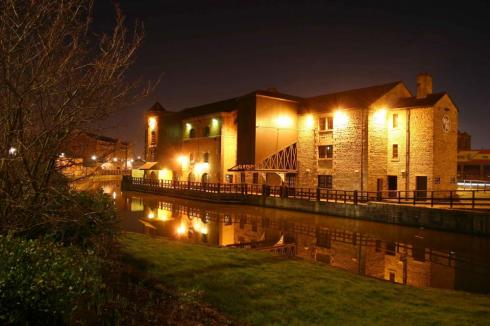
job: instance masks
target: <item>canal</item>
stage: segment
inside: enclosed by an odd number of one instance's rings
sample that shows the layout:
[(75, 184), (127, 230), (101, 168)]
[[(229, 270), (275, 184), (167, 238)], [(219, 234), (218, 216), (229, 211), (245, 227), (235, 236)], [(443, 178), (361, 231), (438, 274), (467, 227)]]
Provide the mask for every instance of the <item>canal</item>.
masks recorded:
[(490, 294), (490, 238), (407, 227), (290, 211), (248, 206), (209, 203), (133, 192), (120, 192), (119, 187), (113, 183), (105, 183), (103, 190), (114, 197), (124, 230), (171, 238), (176, 240), (211, 246), (248, 248), (252, 250), (269, 251), (310, 261), (320, 261), (332, 266), (365, 276), (417, 287), (432, 287)]

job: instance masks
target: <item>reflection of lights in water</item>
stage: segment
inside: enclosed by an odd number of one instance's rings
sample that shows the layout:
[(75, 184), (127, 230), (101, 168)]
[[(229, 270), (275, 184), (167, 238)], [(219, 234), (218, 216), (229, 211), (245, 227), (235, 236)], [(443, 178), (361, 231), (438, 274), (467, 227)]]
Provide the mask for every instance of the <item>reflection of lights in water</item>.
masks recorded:
[(196, 219), (194, 220), (193, 221), (193, 229), (197, 232), (201, 232), (202, 224), (202, 222), (200, 220)]
[(177, 234), (181, 235), (185, 233), (186, 231), (186, 226), (183, 224), (181, 224), (177, 229)]
[(165, 210), (160, 208), (158, 208), (157, 212), (157, 216), (158, 220), (162, 221), (166, 221), (170, 220), (170, 211)]
[(201, 231), (200, 229), (201, 234), (207, 235), (208, 233), (208, 227), (206, 226), (202, 226)]

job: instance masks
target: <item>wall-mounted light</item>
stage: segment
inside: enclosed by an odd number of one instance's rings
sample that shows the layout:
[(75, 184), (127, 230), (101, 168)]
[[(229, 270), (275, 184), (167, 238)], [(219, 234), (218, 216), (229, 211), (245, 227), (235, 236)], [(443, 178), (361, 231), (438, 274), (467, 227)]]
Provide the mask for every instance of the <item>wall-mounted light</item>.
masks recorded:
[(96, 155), (92, 155), (91, 158), (93, 161), (97, 160), (97, 156)]
[(188, 130), (192, 129), (192, 125), (190, 123), (186, 123), (185, 126), (186, 126), (186, 130), (190, 131)]
[(114, 157), (113, 160), (113, 162), (117, 162), (118, 161), (117, 157)]
[(213, 127), (217, 127), (219, 123), (219, 120), (215, 118), (214, 117), (211, 121), (212, 128)]
[(9, 151), (8, 151), (10, 156), (11, 154), (12, 156), (16, 155), (17, 149), (13, 147), (10, 147)]
[(184, 168), (188, 166), (189, 162), (189, 158), (187, 156), (183, 155), (179, 155), (177, 158), (177, 160), (181, 166), (182, 167)]
[(314, 118), (312, 114), (309, 114), (305, 116), (305, 128), (308, 129), (313, 129), (315, 124), (315, 122)]
[(386, 120), (387, 113), (387, 109), (385, 108), (380, 108), (373, 113), (373, 122), (377, 125), (381, 126), (385, 124)]
[(293, 120), (290, 116), (284, 115), (280, 115), (275, 118), (275, 123), (277, 128), (291, 128), (293, 125)]
[(344, 110), (340, 109), (339, 108), (336, 112), (335, 110), (334, 119), (334, 127), (337, 128), (343, 128), (347, 126), (348, 122), (349, 119), (347, 114)]
[(209, 163), (196, 163), (194, 167), (194, 173), (197, 175), (199, 175), (203, 173), (208, 171), (209, 167)]

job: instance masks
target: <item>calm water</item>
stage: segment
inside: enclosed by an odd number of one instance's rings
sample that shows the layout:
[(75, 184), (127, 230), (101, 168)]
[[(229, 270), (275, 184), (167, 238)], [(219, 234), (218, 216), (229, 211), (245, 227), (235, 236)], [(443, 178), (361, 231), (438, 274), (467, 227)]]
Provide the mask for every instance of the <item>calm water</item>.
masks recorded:
[(490, 238), (472, 236), (339, 218), (320, 215), (248, 206), (214, 204), (131, 192), (121, 193), (115, 185), (107, 184), (102, 189), (115, 197), (119, 213), (125, 230), (144, 233), (213, 246), (231, 246), (240, 244), (260, 250), (270, 250), (278, 247), (278, 244), (286, 244), (296, 256), (306, 260), (324, 262), (328, 264), (354, 273), (418, 287), (432, 287), (486, 293), (490, 293)]

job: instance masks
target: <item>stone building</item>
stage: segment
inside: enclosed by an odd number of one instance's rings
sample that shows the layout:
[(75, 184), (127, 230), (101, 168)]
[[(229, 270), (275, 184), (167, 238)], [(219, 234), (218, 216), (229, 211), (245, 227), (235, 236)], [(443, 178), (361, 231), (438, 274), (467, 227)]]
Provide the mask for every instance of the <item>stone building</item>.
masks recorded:
[(179, 112), (169, 112), (157, 103), (146, 113), (146, 159), (161, 178), (188, 181), (235, 183), (241, 182), (298, 187), (369, 191), (390, 190), (451, 190), (456, 189), (458, 110), (447, 93), (432, 93), (432, 76), (420, 73), (417, 77), (417, 94), (413, 96), (402, 81), (306, 98), (279, 93), (275, 90), (259, 90), (236, 98), (186, 109)]

